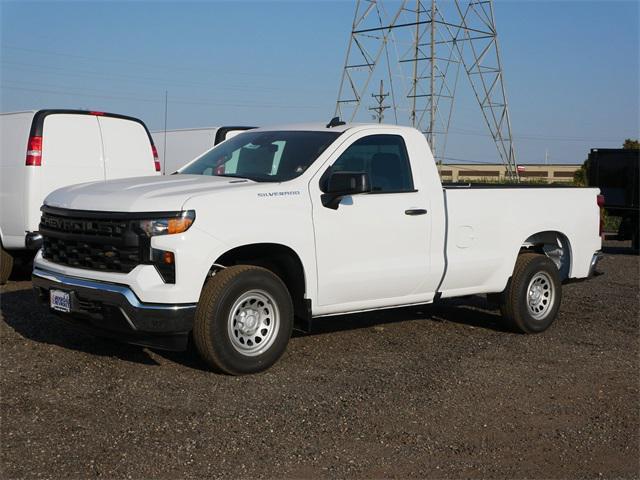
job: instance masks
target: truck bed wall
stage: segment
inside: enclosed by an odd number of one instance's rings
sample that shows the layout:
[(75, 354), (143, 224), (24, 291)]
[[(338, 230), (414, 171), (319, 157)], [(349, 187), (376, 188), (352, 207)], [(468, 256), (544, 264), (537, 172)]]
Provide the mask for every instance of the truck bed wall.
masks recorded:
[(596, 202), (598, 189), (554, 188), (517, 188), (509, 189), (497, 188), (493, 189), (444, 189), (445, 206), (447, 213), (447, 272), (440, 289), (444, 297), (503, 291), (512, 273), (519, 250), (528, 237), (540, 232), (555, 231), (564, 235), (569, 241), (571, 262), (569, 278), (582, 278), (587, 276), (593, 253), (601, 248), (601, 240), (599, 234), (599, 209)]

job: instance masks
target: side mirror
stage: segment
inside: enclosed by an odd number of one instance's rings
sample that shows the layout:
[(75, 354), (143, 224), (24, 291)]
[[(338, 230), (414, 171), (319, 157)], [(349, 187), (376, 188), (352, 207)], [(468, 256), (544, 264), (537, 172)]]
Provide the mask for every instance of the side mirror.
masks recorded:
[(331, 173), (326, 184), (326, 190), (321, 199), (324, 206), (333, 209), (337, 209), (341, 200), (345, 196), (366, 193), (371, 191), (371, 187), (368, 173), (364, 172), (350, 172), (340, 171)]

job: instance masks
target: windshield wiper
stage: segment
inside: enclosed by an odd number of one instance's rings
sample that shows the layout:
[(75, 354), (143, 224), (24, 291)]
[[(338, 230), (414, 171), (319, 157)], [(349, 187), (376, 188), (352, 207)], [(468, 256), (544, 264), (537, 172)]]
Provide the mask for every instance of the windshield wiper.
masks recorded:
[(273, 183), (277, 183), (280, 181), (269, 177), (243, 176), (244, 175), (231, 174), (223, 174), (215, 175), (215, 174), (212, 176), (225, 177), (236, 178), (247, 179), (255, 182), (264, 183), (272, 182)]
[(213, 174), (212, 176), (222, 177), (237, 178), (245, 179), (249, 180), (253, 180), (253, 178), (245, 176), (234, 174)]

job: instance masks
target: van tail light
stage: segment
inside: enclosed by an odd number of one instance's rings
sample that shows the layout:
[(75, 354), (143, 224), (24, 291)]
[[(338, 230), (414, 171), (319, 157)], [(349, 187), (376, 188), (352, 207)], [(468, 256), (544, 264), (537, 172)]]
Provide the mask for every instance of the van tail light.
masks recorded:
[(104, 116), (105, 114), (104, 112), (96, 111), (90, 111), (89, 113), (90, 115), (99, 116)]
[(160, 163), (156, 146), (152, 144), (151, 147), (154, 160), (155, 171), (159, 172), (161, 171), (161, 167)]
[(27, 151), (26, 158), (26, 166), (41, 166), (42, 156), (42, 136), (31, 136), (28, 141)]
[(603, 238), (604, 231), (605, 209), (604, 211), (605, 199), (604, 195), (599, 194), (601, 195), (597, 195), (597, 204), (600, 209), (599, 235)]

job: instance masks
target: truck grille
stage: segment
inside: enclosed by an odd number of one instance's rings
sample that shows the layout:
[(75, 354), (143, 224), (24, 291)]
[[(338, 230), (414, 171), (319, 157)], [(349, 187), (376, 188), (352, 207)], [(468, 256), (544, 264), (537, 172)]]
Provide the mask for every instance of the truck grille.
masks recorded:
[(63, 265), (79, 268), (110, 272), (128, 273), (139, 264), (143, 263), (145, 249), (140, 237), (134, 230), (135, 221), (123, 218), (115, 218), (107, 220), (92, 218), (85, 212), (75, 212), (71, 210), (55, 209), (44, 207), (39, 230), (43, 237), (43, 245), (42, 254), (45, 259)]

